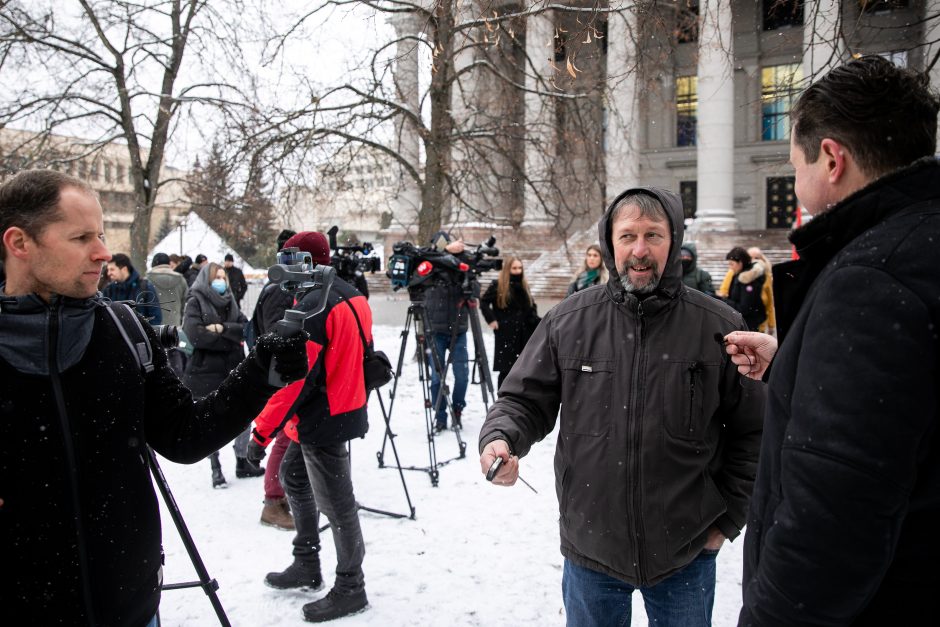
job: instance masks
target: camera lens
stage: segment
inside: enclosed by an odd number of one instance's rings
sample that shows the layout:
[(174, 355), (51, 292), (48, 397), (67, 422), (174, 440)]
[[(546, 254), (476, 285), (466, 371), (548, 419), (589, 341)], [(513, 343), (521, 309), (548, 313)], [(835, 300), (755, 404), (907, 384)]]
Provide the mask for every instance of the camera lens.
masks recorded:
[(165, 348), (173, 348), (179, 346), (179, 336), (177, 327), (173, 325), (160, 325), (153, 327), (157, 337), (160, 345)]

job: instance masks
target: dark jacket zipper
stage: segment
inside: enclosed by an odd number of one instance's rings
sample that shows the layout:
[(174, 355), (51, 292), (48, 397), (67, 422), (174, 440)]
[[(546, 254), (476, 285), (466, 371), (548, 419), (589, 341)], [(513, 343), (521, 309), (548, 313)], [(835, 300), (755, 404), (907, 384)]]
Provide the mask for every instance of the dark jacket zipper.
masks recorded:
[(49, 315), (49, 369), (50, 379), (61, 425), (64, 450), (68, 466), (76, 535), (76, 544), (80, 569), (82, 593), (86, 609), (88, 624), (94, 627), (96, 623), (90, 584), (90, 572), (86, 550), (78, 478), (77, 463), (71, 437), (71, 430), (57, 363), (57, 347), (59, 331), (59, 309), (57, 301), (52, 303)]
[(636, 349), (634, 355), (634, 378), (632, 406), (633, 410), (631, 425), (633, 444), (631, 448), (633, 460), (632, 467), (633, 480), (631, 481), (633, 502), (632, 513), (629, 527), (632, 531), (631, 538), (637, 571), (637, 578), (641, 585), (645, 584), (646, 580), (643, 570), (644, 563), (641, 559), (640, 538), (640, 518), (641, 496), (639, 487), (641, 483), (640, 478), (640, 438), (642, 429), (640, 423), (638, 401), (641, 395), (640, 391), (642, 378), (641, 367), (642, 361), (644, 316), (641, 302), (637, 303), (637, 318)]
[(690, 380), (690, 387), (688, 421), (686, 426), (687, 428), (687, 436), (692, 434), (694, 422), (694, 410), (695, 388), (695, 376), (701, 369), (701, 365), (695, 360), (688, 368)]

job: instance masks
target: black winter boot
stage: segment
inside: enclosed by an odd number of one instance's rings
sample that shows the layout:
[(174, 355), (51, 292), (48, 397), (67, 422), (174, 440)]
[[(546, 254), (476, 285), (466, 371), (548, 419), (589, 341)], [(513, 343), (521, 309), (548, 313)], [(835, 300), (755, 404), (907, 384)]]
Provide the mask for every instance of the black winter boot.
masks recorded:
[(316, 601), (303, 606), (304, 619), (309, 622), (323, 622), (358, 613), (366, 609), (368, 602), (364, 589), (351, 594), (343, 594), (333, 587), (326, 596)]
[(215, 452), (210, 457), (212, 484), (212, 488), (227, 488), (227, 483), (221, 469), (221, 465), (219, 459), (219, 453)]
[(293, 563), (282, 572), (271, 572), (266, 575), (264, 581), (266, 585), (278, 589), (309, 588), (315, 591), (323, 588), (323, 582), (319, 562), (303, 562), (295, 559)]
[(236, 457), (236, 478), (249, 478), (263, 476), (265, 473), (265, 469), (244, 457)]

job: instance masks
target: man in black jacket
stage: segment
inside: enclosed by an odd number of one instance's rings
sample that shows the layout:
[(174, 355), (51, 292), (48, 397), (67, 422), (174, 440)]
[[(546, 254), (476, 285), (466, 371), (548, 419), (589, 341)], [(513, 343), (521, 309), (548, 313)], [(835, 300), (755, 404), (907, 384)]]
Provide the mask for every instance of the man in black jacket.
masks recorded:
[[(897, 67), (879, 56), (862, 57), (834, 70), (808, 88), (793, 108), (790, 159), (796, 171), (796, 196), (814, 219), (789, 235), (801, 258), (774, 267), (775, 299), (781, 350), (773, 357), (759, 470), (747, 523), (741, 625), (922, 625), (936, 618), (937, 563), (940, 556), (940, 442), (937, 435), (940, 424), (940, 348), (937, 332), (940, 327), (940, 165), (934, 156), (939, 100), (928, 88), (928, 77)], [(760, 376), (774, 350), (774, 340), (765, 334), (731, 334), (729, 350), (743, 371)]]
[[(475, 309), (468, 308), (466, 300), (479, 297), (479, 285), (474, 281), (472, 294), (465, 294), (463, 285), (455, 282), (444, 282), (436, 284), (425, 292), (424, 306), (430, 347), (436, 352), (439, 363), (443, 369), (447, 359), (451, 360), (449, 371), (453, 373), (454, 381), (450, 399), (453, 410), (453, 425), (454, 430), (462, 428), (462, 411), (466, 404), (466, 393), (469, 383), (469, 360), (467, 344), (467, 335), (470, 315), (477, 315)], [(447, 403), (438, 397), (441, 387), (441, 378), (432, 360), (430, 391), (433, 405), (437, 407), (435, 418), (435, 434), (447, 430)], [(465, 250), (464, 242), (460, 239), (449, 241), (449, 236), (441, 231), (440, 236), (447, 241), (443, 251), (459, 257)]]
[(224, 256), (224, 267), (229, 283), (231, 290), (240, 309), (242, 305), (242, 300), (247, 291), (247, 283), (242, 270), (234, 265), (234, 257), (230, 252)]
[(760, 440), (763, 385), (741, 377), (715, 338), (746, 328), (740, 315), (725, 304), (683, 285), (679, 251), (683, 233), (683, 210), (678, 195), (656, 188), (635, 188), (616, 198), (599, 223), (599, 241), (610, 278), (607, 284), (588, 288), (568, 297), (545, 316), (505, 380), (480, 434), (481, 466), (486, 473), (498, 457), (504, 462), (493, 482), (510, 486), (518, 476), (519, 457), (552, 431), (561, 408), (555, 472), (560, 514), (561, 551), (564, 556), (563, 594), (569, 626), (628, 625), (631, 621), (631, 593), (638, 589), (645, 599), (650, 624), (689, 627), (710, 625), (715, 582), (715, 558), (724, 540), (736, 538), (744, 525)]
[(261, 338), (254, 350), (216, 391), (197, 403), (169, 367), (150, 325), (139, 325), (151, 345), (152, 369), (144, 371), (124, 340), (125, 329), (112, 319), (107, 304), (96, 297), (98, 273), (111, 256), (103, 242), (103, 213), (94, 191), (83, 181), (52, 170), (22, 171), (0, 187), (0, 232), (7, 275), (0, 301), (0, 552), (3, 574), (0, 601), (5, 616), (23, 616), (37, 625), (140, 626), (154, 624), (161, 593), (161, 535), (158, 505), (150, 476), (148, 447), (176, 463), (195, 463), (239, 434), (277, 389), (267, 383), (272, 355), (284, 383), (302, 378), (306, 371), (305, 334), (286, 341), (272, 336)]

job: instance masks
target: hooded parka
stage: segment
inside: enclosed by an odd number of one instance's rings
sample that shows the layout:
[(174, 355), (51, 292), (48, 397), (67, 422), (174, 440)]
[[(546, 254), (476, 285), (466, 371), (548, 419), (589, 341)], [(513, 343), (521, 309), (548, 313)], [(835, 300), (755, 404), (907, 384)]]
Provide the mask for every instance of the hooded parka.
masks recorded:
[[(480, 435), (480, 449), (495, 438), (507, 441), (515, 455), (525, 456), (533, 444), (553, 431), (560, 407), (560, 428), (555, 457), (555, 481), (560, 513), (561, 552), (571, 562), (639, 586), (654, 585), (691, 562), (701, 551), (713, 524), (732, 540), (743, 527), (756, 466), (760, 438), (763, 384), (742, 378), (725, 353), (720, 338), (732, 331), (746, 328), (741, 316), (726, 305), (684, 286), (679, 255), (684, 216), (678, 195), (654, 188), (636, 188), (616, 198), (599, 223), (599, 239), (610, 278), (607, 284), (591, 287), (565, 299), (545, 316), (500, 389), (500, 398), (491, 408)], [(665, 208), (671, 224), (671, 248), (657, 289), (642, 299), (623, 290), (612, 253), (610, 215), (623, 196), (637, 192), (653, 195)]]

